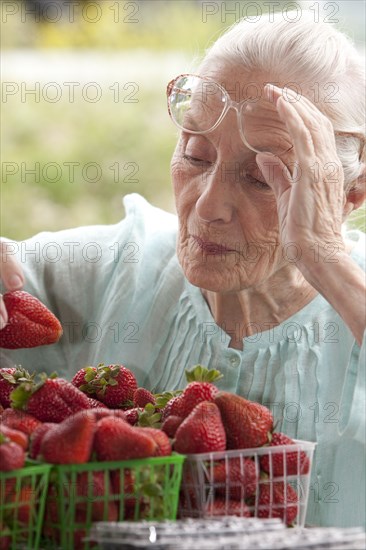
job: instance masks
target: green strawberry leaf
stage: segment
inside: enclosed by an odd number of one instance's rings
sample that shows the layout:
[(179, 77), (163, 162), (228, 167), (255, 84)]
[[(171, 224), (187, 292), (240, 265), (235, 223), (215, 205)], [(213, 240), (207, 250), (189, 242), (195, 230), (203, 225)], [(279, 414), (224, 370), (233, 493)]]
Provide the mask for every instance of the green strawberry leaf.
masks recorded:
[(4, 434), (0, 432), (0, 445), (6, 443), (7, 443), (11, 440), (9, 438), (4, 435)]
[(11, 407), (15, 409), (24, 410), (28, 401), (34, 390), (35, 386), (33, 382), (23, 382), (10, 393)]
[(85, 372), (84, 378), (85, 382), (90, 382), (95, 379), (96, 375), (96, 371), (92, 368), (94, 367), (86, 367), (84, 368)]
[(139, 412), (137, 426), (145, 427), (149, 427), (160, 428), (161, 424), (161, 413), (157, 411), (156, 412), (156, 408), (153, 404), (149, 403), (145, 405), (145, 406), (143, 411)]
[(140, 488), (142, 494), (149, 497), (156, 497), (161, 496), (163, 495), (163, 491), (162, 486), (152, 482), (149, 483), (144, 483)]
[(169, 392), (165, 392), (158, 394), (154, 394), (155, 400), (156, 398), (156, 403), (155, 407), (158, 408), (164, 408), (171, 399), (182, 393), (182, 390), (174, 390), (176, 391)]
[(213, 382), (224, 377), (218, 370), (214, 369), (208, 369), (199, 364), (195, 366), (190, 370), (185, 370), (187, 382), (197, 381), (202, 382)]

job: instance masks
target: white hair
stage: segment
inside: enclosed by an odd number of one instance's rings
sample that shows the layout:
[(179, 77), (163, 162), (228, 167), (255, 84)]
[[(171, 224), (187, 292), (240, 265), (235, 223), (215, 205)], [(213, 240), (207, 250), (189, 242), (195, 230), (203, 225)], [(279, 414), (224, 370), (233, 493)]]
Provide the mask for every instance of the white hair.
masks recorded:
[[(271, 79), (287, 83), (294, 82), (301, 94), (312, 100), (316, 105), (331, 121), (336, 130), (365, 134), (365, 80), (364, 61), (349, 38), (330, 24), (325, 22), (314, 22), (314, 12), (304, 9), (297, 21), (288, 13), (285, 21), (282, 12), (274, 13), (270, 21), (268, 13), (255, 22), (244, 19), (239, 21), (220, 37), (206, 53), (203, 64), (209, 63), (213, 59), (220, 59), (226, 62), (240, 64), (245, 71), (271, 75)], [(360, 140), (356, 138), (336, 137), (338, 154), (343, 166), (346, 188), (357, 179), (363, 169), (359, 160)]]

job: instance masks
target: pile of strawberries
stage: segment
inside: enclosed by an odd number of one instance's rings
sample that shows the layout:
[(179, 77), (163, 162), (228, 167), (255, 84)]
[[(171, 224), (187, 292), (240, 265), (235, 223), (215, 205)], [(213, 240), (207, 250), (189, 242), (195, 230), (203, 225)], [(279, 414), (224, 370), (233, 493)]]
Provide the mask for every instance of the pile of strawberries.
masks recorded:
[[(134, 374), (123, 365), (100, 365), (81, 368), (70, 382), (54, 375), (31, 374), (19, 367), (0, 369), (0, 473), (20, 469), (25, 465), (27, 457), (56, 465), (89, 464), (97, 465), (79, 472), (70, 484), (64, 484), (62, 489), (51, 483), (46, 504), (45, 535), (59, 541), (60, 502), (68, 503), (72, 490), (77, 498), (73, 548), (83, 547), (82, 539), (86, 533), (84, 524), (100, 520), (140, 519), (148, 516), (150, 498), (158, 495), (164, 499), (163, 482), (157, 470), (153, 477), (149, 470), (139, 472), (138, 484), (132, 468), (110, 470), (103, 462), (169, 456), (174, 451), (188, 456), (211, 452), (210, 460), (201, 462), (207, 474), (202, 484), (202, 475), (198, 475), (188, 457), (183, 475), (181, 498), (182, 514), (211, 516), (227, 514), (244, 516), (279, 517), (290, 526), (297, 518), (299, 507), (299, 495), (287, 481), (287, 476), (309, 474), (310, 465), (306, 452), (288, 449), (294, 442), (284, 434), (273, 432), (273, 417), (268, 408), (228, 392), (219, 391), (214, 382), (222, 376), (218, 371), (205, 369), (199, 365), (187, 374), (188, 385), (184, 390), (155, 395), (145, 388), (138, 387)], [(62, 335), (62, 328), (57, 318), (34, 297), (21, 290), (4, 294), (9, 317), (8, 325), (0, 333), (0, 346), (10, 349), (55, 344)], [(21, 486), (22, 504), (17, 512), (17, 521), (27, 524), (35, 498), (26, 486)], [(14, 487), (8, 481), (1, 493), (0, 507), (15, 498)], [(262, 452), (241, 454), (239, 450), (261, 448)], [(0, 539), (0, 548), (7, 548), (7, 538), (4, 534)], [(2, 532), (7, 533), (8, 525), (0, 525)], [(211, 453), (224, 453), (223, 458)], [(279, 453), (272, 452), (279, 445)], [(160, 506), (155, 503), (157, 515)]]

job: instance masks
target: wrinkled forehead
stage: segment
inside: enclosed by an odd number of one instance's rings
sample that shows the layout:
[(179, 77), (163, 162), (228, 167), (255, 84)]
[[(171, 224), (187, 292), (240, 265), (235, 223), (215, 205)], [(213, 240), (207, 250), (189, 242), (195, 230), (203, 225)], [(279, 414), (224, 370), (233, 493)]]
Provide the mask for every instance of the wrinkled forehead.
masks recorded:
[(218, 59), (212, 59), (203, 63), (199, 68), (196, 74), (208, 79), (216, 82), (222, 86), (228, 93), (231, 99), (236, 102), (240, 102), (244, 100), (256, 100), (263, 98), (264, 86), (269, 82), (275, 81), (273, 75), (266, 74), (246, 70), (241, 64), (232, 62), (222, 61)]

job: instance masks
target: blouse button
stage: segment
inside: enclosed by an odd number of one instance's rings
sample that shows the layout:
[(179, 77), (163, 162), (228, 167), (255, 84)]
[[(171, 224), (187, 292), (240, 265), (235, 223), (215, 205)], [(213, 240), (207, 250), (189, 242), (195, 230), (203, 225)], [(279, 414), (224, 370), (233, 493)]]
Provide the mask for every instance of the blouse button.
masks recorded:
[(239, 365), (240, 361), (238, 357), (237, 356), (233, 356), (232, 358), (231, 356), (230, 362), (233, 367), (237, 367)]

